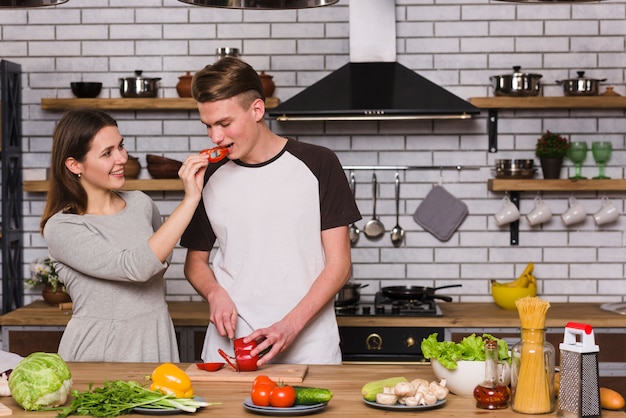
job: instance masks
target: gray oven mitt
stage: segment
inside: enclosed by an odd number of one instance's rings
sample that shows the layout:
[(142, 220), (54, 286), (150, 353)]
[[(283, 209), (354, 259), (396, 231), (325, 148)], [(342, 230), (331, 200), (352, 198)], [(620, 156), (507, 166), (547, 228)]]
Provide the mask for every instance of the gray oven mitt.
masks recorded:
[(445, 241), (449, 240), (468, 214), (468, 209), (465, 203), (456, 198), (441, 186), (435, 186), (426, 196), (413, 215), (414, 221), (441, 241)]

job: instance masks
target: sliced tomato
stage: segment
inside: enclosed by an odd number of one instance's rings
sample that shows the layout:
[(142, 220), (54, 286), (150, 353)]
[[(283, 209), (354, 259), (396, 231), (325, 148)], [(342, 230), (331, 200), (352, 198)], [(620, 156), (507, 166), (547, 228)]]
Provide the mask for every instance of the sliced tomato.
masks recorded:
[(284, 408), (293, 406), (295, 402), (296, 398), (296, 392), (294, 388), (290, 385), (286, 385), (280, 386), (280, 385), (271, 389), (270, 398), (270, 406), (275, 407)]
[(207, 371), (217, 371), (221, 369), (225, 364), (226, 363), (220, 362), (212, 362), (208, 363), (197, 363), (196, 365), (199, 369)]

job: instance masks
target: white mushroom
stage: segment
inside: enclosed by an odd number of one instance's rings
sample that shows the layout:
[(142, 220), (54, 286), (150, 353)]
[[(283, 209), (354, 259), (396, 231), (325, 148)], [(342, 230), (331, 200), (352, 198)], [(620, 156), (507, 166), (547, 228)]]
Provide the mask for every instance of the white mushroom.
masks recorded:
[(439, 400), (445, 399), (449, 393), (449, 389), (445, 386), (446, 382), (445, 379), (442, 379), (442, 382), (438, 382), (434, 381), (429, 384), (429, 391), (434, 394), (437, 398)]
[(395, 385), (394, 389), (394, 393), (399, 397), (407, 397), (414, 396), (416, 392), (415, 388), (411, 383), (407, 382), (400, 382)]
[(404, 404), (407, 406), (417, 406), (419, 405), (418, 401), (414, 396), (410, 396), (410, 397), (403, 398)]
[(397, 403), (397, 396), (393, 394), (389, 393), (378, 393), (376, 396), (376, 402), (380, 404), (387, 405), (393, 405)]
[(428, 388), (429, 382), (430, 381), (423, 379), (418, 378), (413, 380), (410, 383), (415, 387), (416, 391), (420, 391), (420, 387), (424, 386)]
[(437, 398), (435, 394), (431, 392), (427, 392), (424, 396), (422, 402), (423, 402), (422, 405), (432, 405), (436, 403), (437, 402)]

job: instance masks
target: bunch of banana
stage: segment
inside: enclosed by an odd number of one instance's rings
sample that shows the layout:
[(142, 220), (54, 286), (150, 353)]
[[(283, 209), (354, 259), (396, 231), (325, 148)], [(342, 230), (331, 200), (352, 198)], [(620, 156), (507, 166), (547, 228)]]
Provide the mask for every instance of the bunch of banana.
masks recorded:
[(492, 286), (501, 286), (514, 288), (517, 287), (527, 287), (536, 286), (536, 278), (533, 273), (534, 263), (530, 262), (522, 273), (518, 278), (511, 282), (502, 283), (495, 280), (491, 280)]

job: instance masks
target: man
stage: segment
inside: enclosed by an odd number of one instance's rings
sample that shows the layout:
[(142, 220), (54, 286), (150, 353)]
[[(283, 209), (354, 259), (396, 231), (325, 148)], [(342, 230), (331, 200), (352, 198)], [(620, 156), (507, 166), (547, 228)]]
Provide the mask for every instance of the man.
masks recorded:
[[(192, 84), (192, 93), (197, 102), (201, 120), (214, 144), (228, 150), (228, 158), (208, 166), (202, 200), (180, 244), (188, 249), (185, 265), (185, 275), (196, 291), (209, 302), (211, 323), (207, 330), (202, 357), (204, 361), (219, 361), (218, 347), (232, 353), (232, 338), (245, 337), (245, 342), (255, 340), (259, 343), (252, 356), (270, 348), (258, 362), (259, 366), (268, 362), (303, 364), (336, 364), (341, 362), (338, 331), (334, 310), (334, 297), (349, 278), (351, 260), (348, 225), (361, 219), (345, 175), (335, 154), (328, 149), (279, 136), (271, 131), (264, 120), (265, 106), (262, 84), (255, 70), (241, 59), (226, 57), (195, 73)], [(210, 264), (210, 257), (216, 243), (215, 254)]]

